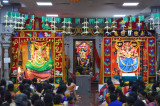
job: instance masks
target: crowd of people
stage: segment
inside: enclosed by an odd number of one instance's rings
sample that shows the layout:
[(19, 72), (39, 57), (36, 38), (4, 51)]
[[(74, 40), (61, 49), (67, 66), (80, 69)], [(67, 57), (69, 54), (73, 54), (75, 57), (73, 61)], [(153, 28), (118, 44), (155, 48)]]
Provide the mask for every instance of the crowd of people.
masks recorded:
[(121, 79), (119, 80), (120, 84), (121, 85), (116, 86), (112, 84), (114, 83), (109, 79), (107, 80), (107, 84), (103, 86), (99, 93), (99, 101), (101, 106), (160, 106), (160, 98), (159, 91), (160, 83), (157, 82), (150, 86), (146, 86), (146, 84), (142, 81), (138, 80), (134, 82), (132, 81), (131, 81), (127, 84)]
[[(80, 96), (77, 95), (75, 90), (76, 86), (72, 78), (69, 78), (67, 83), (65, 83), (61, 80), (58, 87), (56, 89), (55, 87), (53, 78), (51, 78), (42, 82), (37, 82), (37, 78), (35, 78), (31, 80), (23, 79), (21, 83), (16, 86), (10, 81), (7, 82), (3, 79), (1, 80), (0, 85), (0, 106), (74, 106), (75, 102), (79, 100)], [(160, 106), (160, 97), (159, 92), (160, 94), (159, 86), (160, 88), (160, 83), (155, 83), (151, 86), (147, 86), (144, 82), (139, 80), (135, 81), (136, 82), (131, 81), (127, 84), (121, 79), (119, 80), (120, 84), (121, 85), (114, 85), (112, 81), (108, 78), (107, 83), (102, 88), (99, 93), (99, 105), (102, 106)], [(86, 106), (90, 106), (88, 105), (86, 104)]]
[(76, 87), (72, 78), (70, 78), (68, 79), (68, 83), (64, 83), (63, 80), (61, 80), (58, 87), (56, 89), (55, 87), (53, 83), (54, 83), (54, 79), (52, 78), (48, 79), (50, 80), (46, 80), (43, 82), (37, 82), (37, 79), (35, 78), (31, 80), (23, 79), (22, 81), (18, 86), (14, 86), (14, 85), (11, 81), (7, 82), (3, 79), (1, 80), (0, 85), (0, 106), (73, 106), (75, 102), (79, 100), (80, 98), (76, 93), (75, 89)]

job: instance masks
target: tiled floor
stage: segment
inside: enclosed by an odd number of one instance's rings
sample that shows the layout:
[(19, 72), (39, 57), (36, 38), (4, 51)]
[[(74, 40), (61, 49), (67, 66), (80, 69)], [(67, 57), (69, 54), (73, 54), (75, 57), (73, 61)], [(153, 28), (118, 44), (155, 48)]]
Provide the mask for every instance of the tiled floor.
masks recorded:
[(81, 97), (80, 101), (75, 105), (77, 106), (98, 106), (98, 90), (97, 92), (98, 88), (98, 84), (91, 84), (91, 92), (86, 94), (79, 94)]

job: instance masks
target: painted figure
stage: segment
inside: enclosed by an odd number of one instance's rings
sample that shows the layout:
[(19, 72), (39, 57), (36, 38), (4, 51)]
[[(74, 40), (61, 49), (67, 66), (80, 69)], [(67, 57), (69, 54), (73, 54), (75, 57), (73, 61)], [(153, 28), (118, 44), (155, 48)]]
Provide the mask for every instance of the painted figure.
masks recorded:
[(127, 42), (123, 44), (120, 50), (118, 50), (118, 57), (117, 55), (118, 59), (117, 57), (118, 61), (117, 60), (118, 64), (118, 68), (119, 67), (121, 71), (126, 72), (131, 72), (136, 71), (138, 67), (139, 61), (137, 50), (137, 49), (134, 48), (130, 43), (131, 42)]
[(89, 62), (90, 51), (90, 47), (85, 43), (81, 44), (78, 48), (77, 46), (77, 57), (78, 65), (83, 66), (81, 67), (86, 66), (84, 67), (88, 66)]
[(53, 60), (51, 60), (49, 55), (50, 53), (49, 48), (49, 44), (46, 42), (32, 42), (31, 46), (30, 44), (31, 59), (28, 61), (27, 61), (26, 65), (25, 65), (27, 69), (31, 69), (37, 71), (45, 71), (52, 70), (53, 68)]

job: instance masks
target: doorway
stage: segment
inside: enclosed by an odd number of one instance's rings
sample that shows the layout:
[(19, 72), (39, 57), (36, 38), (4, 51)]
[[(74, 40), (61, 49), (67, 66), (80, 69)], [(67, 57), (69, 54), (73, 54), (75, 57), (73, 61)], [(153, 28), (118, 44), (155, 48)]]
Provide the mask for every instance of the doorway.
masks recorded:
[(73, 69), (74, 74), (79, 75), (94, 75), (95, 73), (95, 63), (94, 54), (95, 40), (93, 39), (74, 39), (74, 40), (73, 44), (74, 42), (73, 48), (74, 52), (73, 57), (74, 60), (73, 65), (74, 66)]

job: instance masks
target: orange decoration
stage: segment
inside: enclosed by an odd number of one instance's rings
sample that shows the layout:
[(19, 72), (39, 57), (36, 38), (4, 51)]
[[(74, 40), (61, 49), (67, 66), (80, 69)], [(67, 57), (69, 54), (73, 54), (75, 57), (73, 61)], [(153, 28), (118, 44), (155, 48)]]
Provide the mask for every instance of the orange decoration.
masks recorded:
[(143, 77), (143, 81), (147, 81), (147, 77)]

